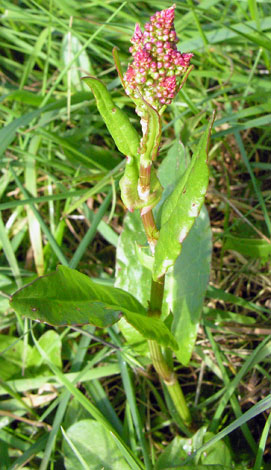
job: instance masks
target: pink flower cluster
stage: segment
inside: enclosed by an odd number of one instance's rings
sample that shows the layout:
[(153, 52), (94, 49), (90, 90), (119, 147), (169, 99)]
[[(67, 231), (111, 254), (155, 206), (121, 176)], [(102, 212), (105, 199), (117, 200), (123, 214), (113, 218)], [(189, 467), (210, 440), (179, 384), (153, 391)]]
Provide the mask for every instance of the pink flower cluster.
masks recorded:
[(144, 32), (142, 32), (139, 25), (137, 24), (131, 41), (133, 45), (129, 50), (133, 57), (133, 62), (128, 68), (124, 76), (124, 82), (126, 94), (136, 97), (138, 96), (137, 91), (142, 95), (145, 100), (158, 110), (165, 104), (170, 104), (172, 100), (177, 94), (180, 83), (180, 78), (190, 65), (191, 53), (181, 54), (177, 49), (176, 45), (178, 41), (174, 27), (174, 22), (175, 4), (168, 9), (158, 12), (150, 18), (150, 22), (145, 24)]

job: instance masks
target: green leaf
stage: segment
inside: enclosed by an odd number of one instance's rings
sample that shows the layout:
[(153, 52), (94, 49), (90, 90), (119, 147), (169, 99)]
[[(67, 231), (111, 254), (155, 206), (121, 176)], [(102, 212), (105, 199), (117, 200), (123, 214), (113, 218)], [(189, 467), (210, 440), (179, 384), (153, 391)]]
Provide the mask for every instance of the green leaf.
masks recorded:
[[(139, 212), (127, 213), (124, 220), (123, 229), (118, 241), (116, 257), (116, 263), (115, 286), (123, 289), (131, 293), (147, 308), (150, 296), (151, 282), (151, 272), (138, 261), (136, 245), (146, 246), (147, 241)], [(127, 342), (132, 345), (132, 348), (143, 354), (147, 353), (148, 349), (147, 343), (139, 332), (134, 328), (122, 317), (118, 325)]]
[(185, 148), (182, 143), (176, 139), (171, 146), (166, 156), (162, 161), (158, 169), (158, 173), (159, 179), (161, 183), (165, 190), (169, 188), (172, 191), (179, 179), (184, 173), (189, 163), (188, 158), (186, 154)]
[(173, 313), (173, 317), (172, 332), (177, 341), (179, 348), (176, 354), (179, 361), (186, 366), (189, 363), (196, 339), (198, 327), (200, 321), (204, 299), (210, 275), (212, 240), (212, 236), (208, 214), (207, 210), (203, 207), (200, 214), (186, 239), (183, 244), (182, 253), (177, 259), (172, 273), (168, 274), (169, 280), (168, 279), (169, 292), (167, 296), (170, 308)]
[(150, 296), (151, 282), (151, 272), (139, 262), (137, 255), (137, 250), (136, 245), (147, 247), (147, 241), (140, 215), (137, 211), (132, 213), (127, 213), (124, 220), (123, 229), (119, 238), (118, 243), (116, 257), (116, 263), (115, 286), (123, 289), (127, 292), (133, 293), (133, 294), (142, 305), (147, 308)]
[(119, 320), (118, 326), (126, 341), (133, 351), (136, 351), (136, 353), (142, 355), (146, 355), (149, 353), (149, 349), (148, 344), (146, 338), (140, 334), (138, 330), (135, 328), (129, 323), (127, 321), (124, 316)]
[(171, 442), (163, 451), (159, 457), (157, 461), (155, 466), (155, 470), (165, 470), (172, 466), (181, 465), (184, 461), (186, 459), (187, 455), (186, 451), (183, 449), (182, 444), (183, 444), (181, 436), (176, 436)]
[[(151, 271), (140, 263), (137, 255), (138, 249), (137, 245), (146, 245), (146, 237), (139, 213), (135, 212), (126, 215), (124, 222), (124, 227), (118, 243), (117, 252), (116, 277), (115, 285), (134, 295), (143, 305), (147, 307), (150, 296), (151, 282)], [(164, 346), (168, 346), (175, 350), (179, 348), (172, 334), (169, 335), (170, 331), (164, 323), (159, 319), (148, 316), (146, 321), (143, 317), (138, 315), (133, 318), (129, 315), (125, 315), (126, 319), (122, 318), (119, 324), (120, 329), (128, 342), (137, 348), (140, 352), (144, 353), (148, 351), (147, 345), (142, 342), (142, 334), (145, 338), (155, 340)]]
[(21, 315), (27, 316), (35, 320), (43, 321), (53, 325), (86, 324), (90, 323), (100, 327), (105, 327), (113, 324), (120, 318), (120, 311), (138, 312), (144, 315), (146, 314), (144, 307), (131, 295), (119, 289), (109, 286), (103, 286), (95, 283), (85, 275), (77, 271), (64, 266), (59, 266), (57, 271), (47, 276), (41, 277), (16, 292), (12, 297), (10, 302), (15, 311)]
[(224, 247), (225, 250), (234, 250), (240, 253), (245, 256), (253, 258), (260, 258), (263, 262), (267, 262), (271, 257), (271, 244), (266, 241), (267, 240), (261, 239), (256, 239), (244, 238), (232, 236), (226, 236), (226, 241)]
[[(61, 339), (58, 333), (52, 329), (47, 331), (39, 338), (38, 343), (41, 348), (45, 351), (50, 361), (54, 364), (61, 369), (62, 368), (61, 351), (62, 344)], [(38, 367), (44, 362), (44, 358), (41, 355), (37, 347), (32, 348), (32, 353), (29, 360), (32, 366)]]
[(140, 332), (145, 338), (155, 340), (163, 346), (178, 349), (177, 343), (169, 330), (161, 320), (146, 316), (146, 310), (131, 294), (115, 287), (99, 285), (91, 280), (87, 276), (65, 266), (59, 266), (57, 271), (47, 276), (41, 277), (17, 291), (12, 297), (10, 303), (16, 312), (36, 320), (58, 326), (74, 324), (92, 324), (98, 327), (107, 327), (118, 321), (122, 313), (128, 322)]
[(173, 191), (178, 182), (185, 172), (188, 167), (190, 163), (190, 158), (186, 151), (184, 146), (181, 141), (176, 138), (172, 143), (166, 155), (163, 159), (158, 169), (158, 177), (161, 184), (163, 188), (163, 192), (161, 200), (155, 209), (155, 219), (159, 228), (161, 225), (161, 216), (162, 208), (164, 203)]
[(103, 427), (101, 423), (91, 419), (85, 419), (74, 424), (68, 429), (63, 441), (63, 450), (66, 470), (121, 470), (130, 470), (130, 467), (124, 458), (121, 451), (111, 433)]
[[(223, 440), (221, 440), (210, 446), (206, 451), (202, 453), (200, 459), (200, 463), (204, 465), (222, 465), (226, 468), (232, 468), (232, 462), (231, 453), (229, 448)], [(211, 438), (215, 436), (215, 434), (210, 432), (206, 432), (203, 439), (203, 443), (208, 442)]]
[(188, 465), (183, 465), (183, 463), (187, 457), (202, 446), (204, 442), (209, 440), (213, 434), (206, 431), (206, 427), (202, 427), (190, 438), (184, 438), (177, 435), (170, 444), (166, 448), (157, 461), (155, 466), (155, 470), (169, 470), (174, 466), (177, 470), (181, 470), (185, 469), (190, 470), (227, 470), (232, 468), (232, 462), (230, 450), (223, 440), (219, 441), (219, 446), (210, 446), (206, 453), (197, 454), (192, 463)]
[[(202, 310), (205, 293), (207, 287), (210, 271), (211, 241), (211, 233), (207, 211), (204, 207), (202, 212), (184, 243), (181, 255), (177, 258), (173, 272), (168, 274), (166, 280), (163, 308), (163, 314), (167, 315), (170, 309), (173, 313), (172, 332), (178, 344), (179, 348), (176, 355), (181, 363), (188, 364), (193, 350)], [(120, 287), (136, 296), (141, 303), (147, 307), (150, 294), (151, 280), (151, 272), (146, 266), (142, 265), (138, 256), (138, 250), (143, 250), (146, 242), (145, 235), (139, 213), (126, 214), (123, 230), (118, 242), (117, 253), (116, 278), (116, 286)], [(142, 337), (122, 318), (119, 325), (122, 332), (128, 342), (142, 353), (148, 349), (142, 343)], [(195, 246), (197, 246), (197, 256), (195, 256)]]
[(174, 350), (178, 350), (178, 345), (174, 337), (170, 331), (167, 327), (159, 318), (149, 317), (134, 313), (131, 313), (127, 311), (125, 315), (126, 320), (146, 338), (149, 339), (154, 340), (163, 346), (172, 348)]
[[(1, 379), (6, 381), (12, 377), (15, 376), (21, 372), (23, 366), (28, 368), (30, 359), (32, 352), (32, 348), (28, 345), (24, 345), (24, 342), (15, 337), (1, 334), (0, 337), (0, 361)], [(23, 364), (23, 357), (26, 357), (26, 362), (27, 363)]]
[(156, 280), (167, 272), (168, 268), (173, 266), (181, 251), (183, 241), (188, 234), (194, 223), (196, 218), (199, 214), (204, 201), (205, 194), (207, 189), (209, 177), (209, 172), (207, 162), (207, 150), (212, 121), (200, 140), (191, 162), (185, 173), (180, 179), (174, 190), (163, 205), (162, 210), (160, 235), (156, 246), (153, 277)]
[(123, 202), (130, 212), (136, 209), (140, 209), (147, 206), (150, 208), (154, 207), (160, 200), (162, 193), (162, 187), (154, 169), (152, 167), (151, 172), (150, 193), (147, 199), (145, 200), (140, 199), (138, 192), (139, 174), (138, 163), (135, 158), (129, 157), (127, 160), (125, 169), (124, 174), (119, 183), (121, 191), (121, 197)]
[(136, 253), (139, 261), (141, 265), (148, 269), (148, 270), (152, 272), (153, 268), (154, 257), (153, 256), (149, 254), (149, 247), (144, 246), (146, 247), (139, 246), (136, 242), (135, 247)]
[(237, 323), (245, 325), (252, 325), (256, 323), (256, 319), (255, 318), (250, 316), (228, 311), (215, 308), (207, 307), (203, 307), (203, 312), (206, 320), (211, 322), (216, 325), (225, 324), (223, 323), (232, 322)]
[(125, 112), (118, 108), (112, 99), (111, 96), (106, 87), (101, 81), (93, 77), (84, 77), (83, 79), (92, 91), (96, 100), (97, 107), (114, 141), (120, 152), (127, 156), (137, 156), (139, 144), (139, 137), (136, 131), (130, 122), (128, 117)]
[(142, 166), (146, 167), (156, 158), (160, 143), (162, 130), (161, 127), (161, 118), (158, 112), (146, 101), (141, 97), (133, 101), (137, 104), (137, 108), (142, 114), (141, 121), (143, 132), (143, 137), (141, 141), (140, 162)]
[(137, 185), (138, 185), (139, 172), (137, 162), (135, 158), (129, 157), (127, 160), (123, 177), (120, 179), (119, 184), (121, 192), (121, 198), (125, 206), (127, 207), (129, 211), (133, 211), (137, 207), (139, 200)]

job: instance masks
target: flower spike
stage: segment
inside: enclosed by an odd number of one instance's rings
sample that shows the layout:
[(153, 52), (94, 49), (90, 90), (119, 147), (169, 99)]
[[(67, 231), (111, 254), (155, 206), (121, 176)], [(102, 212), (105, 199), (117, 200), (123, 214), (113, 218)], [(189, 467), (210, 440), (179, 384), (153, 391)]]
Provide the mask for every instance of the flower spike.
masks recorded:
[(178, 40), (174, 27), (175, 4), (169, 8), (162, 11), (158, 12), (150, 18), (150, 22), (146, 23), (143, 33), (137, 23), (131, 42), (132, 46), (129, 49), (133, 57), (133, 62), (129, 66), (123, 78), (123, 81), (126, 93), (133, 99), (137, 99), (139, 94), (152, 106), (158, 111), (165, 105), (170, 104), (172, 100), (178, 93), (182, 75), (186, 72), (190, 64), (190, 60), (193, 54), (179, 52), (176, 45)]

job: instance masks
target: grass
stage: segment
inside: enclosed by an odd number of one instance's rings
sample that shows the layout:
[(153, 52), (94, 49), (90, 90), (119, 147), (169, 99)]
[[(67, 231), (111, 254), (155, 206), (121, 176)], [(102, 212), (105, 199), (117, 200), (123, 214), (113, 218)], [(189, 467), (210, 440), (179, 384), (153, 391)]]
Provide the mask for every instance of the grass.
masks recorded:
[[(118, 331), (102, 332), (91, 327), (54, 329), (16, 317), (8, 304), (8, 295), (37, 276), (53, 271), (58, 263), (75, 268), (104, 283), (114, 283), (115, 252), (125, 213), (118, 191), (118, 183), (124, 165), (97, 111), (92, 95), (79, 78), (90, 73), (102, 79), (112, 91), (116, 103), (126, 109), (133, 123), (138, 126), (132, 107), (122, 90), (113, 65), (112, 48), (117, 45), (123, 66), (128, 64), (129, 40), (136, 22), (145, 23), (151, 14), (171, 5), (165, 1), (131, 2), (113, 2), (61, 0), (13, 2), (2, 0), (0, 39), (1, 56), (0, 141), (0, 295), (0, 452), (1, 470), (24, 468), (57, 470), (63, 468), (64, 444), (69, 445), (68, 427), (72, 424), (91, 415), (122, 439), (118, 441), (132, 469), (150, 468), (165, 447), (179, 431), (173, 418), (166, 409), (161, 388), (146, 359), (129, 348)], [(207, 424), (218, 440), (228, 434), (237, 469), (257, 470), (270, 468), (270, 331), (270, 245), (271, 223), (270, 159), (271, 87), (270, 75), (271, 47), (271, 7), (268, 1), (184, 0), (177, 3), (176, 26), (182, 52), (193, 52), (194, 69), (182, 91), (165, 113), (163, 141), (160, 154), (162, 160), (179, 132), (184, 146), (193, 149), (213, 110), (217, 112), (210, 152), (211, 182), (206, 201), (213, 232), (213, 250), (212, 271), (196, 347), (190, 366), (177, 368), (183, 388), (198, 425)], [(86, 465), (84, 458), (79, 455), (82, 468)]]

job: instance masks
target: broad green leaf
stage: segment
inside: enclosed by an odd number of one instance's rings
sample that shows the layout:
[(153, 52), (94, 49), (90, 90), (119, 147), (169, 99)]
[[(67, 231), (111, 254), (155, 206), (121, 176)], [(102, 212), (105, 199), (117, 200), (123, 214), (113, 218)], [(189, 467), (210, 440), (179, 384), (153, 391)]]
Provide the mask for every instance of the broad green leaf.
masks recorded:
[(101, 81), (93, 77), (84, 77), (85, 82), (93, 92), (96, 100), (97, 107), (114, 141), (120, 152), (127, 156), (137, 156), (139, 144), (139, 137), (136, 131), (130, 122), (128, 117), (125, 112), (118, 108), (112, 99), (111, 96), (106, 87)]
[[(186, 365), (189, 361), (194, 345), (201, 314), (205, 292), (207, 285), (210, 271), (211, 233), (207, 211), (203, 209), (196, 223), (184, 244), (182, 253), (176, 261), (174, 270), (166, 276), (165, 293), (163, 307), (163, 316), (167, 315), (171, 309), (174, 314), (173, 333), (176, 337), (179, 348), (177, 355), (180, 361)], [(118, 242), (117, 255), (116, 285), (131, 293), (146, 306), (149, 300), (151, 280), (151, 274), (150, 270), (152, 258), (148, 254), (144, 230), (139, 213), (126, 214), (123, 230)], [(159, 170), (159, 178), (165, 188), (164, 193), (171, 193), (177, 178), (185, 171), (187, 161), (183, 146), (176, 141), (169, 151)], [(147, 351), (147, 346), (143, 345), (140, 336), (123, 318), (119, 324), (121, 330), (128, 342), (137, 348), (139, 352)], [(198, 246), (197, 257), (195, 257), (194, 245)], [(196, 291), (190, 286), (195, 286)]]
[(154, 340), (163, 346), (172, 348), (174, 350), (178, 350), (178, 345), (174, 337), (170, 331), (167, 327), (159, 318), (149, 317), (134, 313), (131, 313), (127, 311), (125, 315), (126, 320), (146, 338)]
[(165, 470), (172, 466), (172, 465), (177, 466), (182, 464), (187, 457), (187, 453), (182, 446), (183, 442), (181, 436), (176, 436), (171, 442), (163, 451), (159, 457), (157, 461), (155, 466), (155, 470)]
[(138, 330), (129, 323), (128, 322), (125, 318), (126, 317), (122, 317), (119, 322), (118, 324), (119, 328), (125, 339), (127, 343), (131, 346), (132, 350), (137, 352), (138, 354), (142, 355), (146, 355), (150, 352), (149, 351), (148, 343), (145, 337), (140, 334)]
[[(147, 307), (150, 296), (151, 282), (151, 271), (146, 267), (141, 264), (137, 255), (138, 245), (146, 245), (146, 237), (139, 213), (133, 212), (126, 215), (124, 223), (124, 227), (118, 243), (117, 252), (116, 277), (115, 285), (129, 292), (139, 300), (143, 305)], [(142, 334), (149, 339), (153, 339), (165, 346), (166, 344), (174, 350), (179, 349), (173, 336), (168, 335), (169, 330), (162, 321), (154, 318), (147, 318), (147, 322), (142, 316), (138, 316), (133, 319), (129, 316), (125, 315), (126, 319), (122, 318), (119, 323), (120, 329), (128, 342), (137, 348), (139, 352), (144, 353), (148, 351), (147, 343), (142, 341)], [(141, 326), (141, 335), (138, 331)], [(167, 304), (166, 298), (163, 304)]]
[(28, 367), (30, 361), (29, 360), (32, 352), (32, 348), (28, 345), (24, 345), (24, 342), (15, 337), (1, 334), (0, 337), (0, 361), (1, 379), (5, 381), (19, 374), (20, 376), (23, 366), (24, 348), (27, 348), (25, 352), (26, 362), (25, 367)]
[[(123, 229), (118, 241), (116, 257), (116, 263), (115, 286), (121, 288), (130, 293), (135, 297), (147, 308), (150, 295), (151, 283), (151, 272), (139, 262), (136, 246), (146, 246), (147, 241), (139, 212), (136, 211), (125, 216)], [(149, 350), (147, 343), (137, 330), (130, 325), (123, 317), (118, 324), (118, 325), (127, 342), (137, 349), (141, 353), (145, 353)]]
[(153, 256), (149, 254), (149, 247), (144, 246), (146, 247), (139, 246), (136, 242), (135, 247), (137, 256), (139, 261), (141, 265), (145, 267), (150, 271), (152, 272), (153, 268), (154, 257)]
[[(46, 353), (51, 362), (61, 369), (62, 365), (61, 355), (61, 351), (62, 343), (59, 334), (55, 331), (51, 329), (47, 331), (39, 338), (38, 342), (40, 346)], [(33, 347), (32, 350), (32, 354), (29, 360), (31, 362), (31, 366), (38, 367), (44, 362), (44, 359), (41, 355), (38, 349)]]
[(182, 143), (176, 139), (171, 146), (166, 156), (162, 161), (158, 169), (158, 173), (159, 179), (161, 183), (165, 190), (169, 188), (171, 192), (179, 179), (184, 173), (189, 163), (188, 158), (186, 154), (185, 148)]
[[(36, 348), (24, 343), (23, 341), (15, 337), (6, 335), (0, 335), (0, 361), (1, 377), (3, 380), (7, 380), (15, 376), (21, 376), (21, 373), (23, 366), (26, 370), (25, 375), (29, 376), (28, 370), (33, 367), (37, 368), (40, 367), (43, 362), (40, 354)], [(53, 363), (59, 367), (61, 367), (61, 341), (59, 336), (54, 330), (49, 330), (40, 337), (39, 342), (43, 349), (47, 352), (50, 359)]]
[(12, 363), (22, 368), (22, 363), (23, 351), (26, 346), (27, 349), (26, 354), (27, 360), (26, 367), (28, 367), (32, 349), (30, 345), (24, 345), (24, 342), (16, 337), (7, 335), (0, 334), (0, 357), (2, 358), (7, 362)]
[(123, 229), (119, 238), (117, 247), (116, 262), (115, 286), (125, 290), (127, 292), (131, 293), (143, 306), (147, 308), (150, 295), (151, 283), (151, 273), (147, 268), (141, 265), (138, 259), (136, 245), (144, 247), (145, 245), (147, 248), (147, 241), (143, 226), (139, 212), (135, 212), (126, 214), (124, 221)]
[(32, 283), (27, 285), (18, 291), (12, 296), (11, 305), (18, 314), (27, 316), (35, 320), (43, 321), (53, 325), (78, 324), (86, 324), (90, 323), (100, 327), (104, 327), (114, 324), (120, 317), (120, 311), (138, 312), (144, 315), (146, 314), (144, 307), (133, 297), (129, 294), (119, 289), (109, 286), (98, 285), (85, 275), (67, 267), (59, 266), (57, 271), (49, 275), (37, 279)]
[(167, 272), (168, 268), (173, 266), (181, 251), (183, 241), (187, 236), (200, 212), (208, 185), (209, 173), (207, 162), (207, 148), (212, 122), (200, 140), (191, 162), (188, 168), (175, 187), (173, 191), (163, 205), (162, 210), (160, 235), (156, 246), (153, 277), (156, 280)]
[(212, 236), (208, 214), (207, 210), (203, 207), (200, 214), (186, 239), (183, 244), (183, 248), (181, 254), (177, 259), (172, 272), (168, 274), (168, 286), (169, 292), (167, 295), (169, 306), (173, 314), (172, 332), (177, 341), (179, 348), (176, 354), (180, 362), (185, 365), (189, 363), (196, 339), (198, 327), (201, 317), (204, 299), (210, 275), (212, 240)]
[(17, 291), (12, 297), (10, 302), (15, 311), (21, 315), (27, 316), (35, 320), (42, 321), (56, 326), (75, 324), (92, 324), (98, 327), (107, 327), (118, 321), (123, 314), (129, 323), (137, 329), (145, 338), (155, 340), (163, 346), (177, 349), (178, 345), (170, 331), (159, 319), (147, 317), (145, 308), (129, 293), (115, 287), (99, 285), (91, 280), (87, 276), (65, 266), (59, 266), (57, 271), (47, 276), (41, 277)]
[[(210, 446), (206, 451), (201, 454), (200, 459), (200, 463), (204, 465), (218, 465), (216, 464), (222, 465), (226, 468), (232, 468), (232, 462), (231, 453), (229, 448), (223, 440), (221, 440)], [(203, 439), (203, 444), (208, 441), (216, 435), (210, 432), (206, 432)]]
[(202, 427), (190, 438), (184, 438), (177, 435), (170, 444), (166, 448), (157, 461), (155, 466), (155, 470), (168, 470), (174, 466), (178, 470), (188, 469), (191, 470), (230, 470), (232, 467), (232, 461), (230, 451), (227, 445), (223, 441), (219, 441), (219, 446), (212, 446), (204, 453), (197, 454), (190, 465), (182, 465), (186, 458), (203, 445), (205, 441), (207, 441), (212, 437), (212, 433), (206, 432), (206, 427)]
[(253, 258), (260, 258), (264, 262), (268, 261), (271, 257), (271, 244), (266, 241), (267, 240), (261, 239), (256, 239), (244, 238), (232, 236), (226, 236), (226, 241), (224, 247), (225, 250), (234, 250), (240, 253), (245, 256)]
[(130, 470), (131, 468), (124, 458), (121, 451), (111, 433), (103, 427), (101, 423), (91, 419), (86, 419), (73, 424), (67, 431), (66, 437), (63, 438), (63, 450), (66, 470)]
[(164, 189), (161, 200), (155, 208), (155, 217), (158, 227), (161, 225), (161, 214), (163, 205), (165, 201), (173, 191), (175, 187), (179, 180), (185, 172), (190, 163), (190, 159), (181, 141), (176, 138), (169, 149), (167, 153), (166, 157), (164, 157), (158, 169), (158, 177), (161, 184)]
[(256, 323), (256, 319), (254, 317), (233, 312), (225, 310), (225, 311), (220, 309), (208, 307), (203, 307), (203, 313), (208, 322), (209, 321), (210, 321), (216, 325), (225, 323), (226, 322), (232, 322), (241, 324), (246, 325), (252, 325)]
[[(90, 417), (89, 411), (84, 408), (81, 403), (77, 400), (70, 400), (66, 409), (64, 420), (62, 421), (62, 425), (64, 429), (66, 429), (70, 428), (73, 424), (83, 420), (89, 419)], [(86, 382), (90, 383), (93, 381), (88, 381)]]

